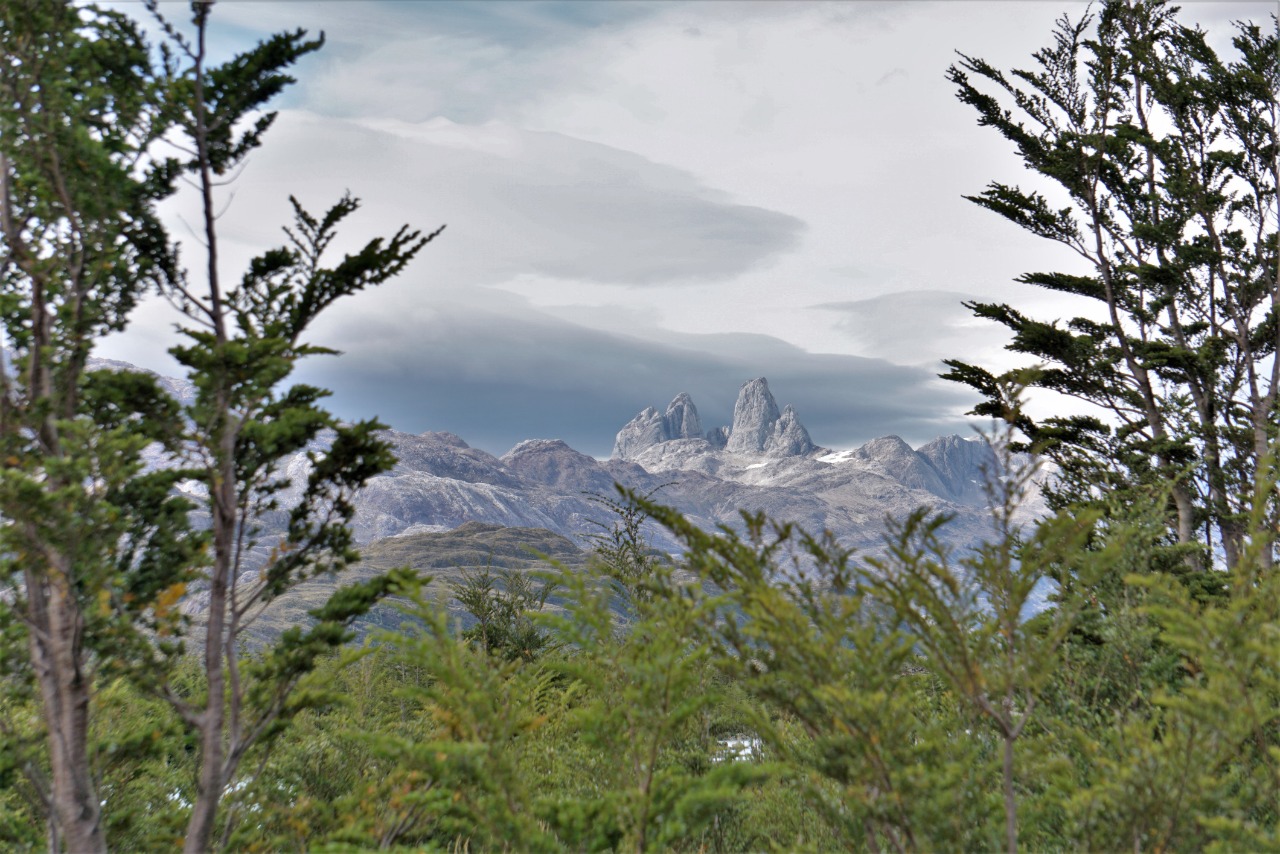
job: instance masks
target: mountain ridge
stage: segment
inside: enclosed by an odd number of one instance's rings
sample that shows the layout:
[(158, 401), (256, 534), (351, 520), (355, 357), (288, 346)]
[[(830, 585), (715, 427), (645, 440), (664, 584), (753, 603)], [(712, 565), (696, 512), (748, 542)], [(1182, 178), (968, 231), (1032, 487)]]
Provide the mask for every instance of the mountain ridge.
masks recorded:
[[(690, 395), (678, 393), (663, 411), (649, 405), (617, 432), (614, 455), (605, 461), (593, 458), (556, 439), (522, 440), (500, 457), (473, 447), (456, 434), (433, 430), (414, 435), (390, 429), (385, 434), (399, 459), (392, 470), (372, 478), (355, 499), (354, 535), (360, 544), (406, 534), (450, 531), (467, 522), (549, 530), (583, 546), (611, 520), (599, 497), (617, 498), (615, 483), (673, 506), (698, 526), (742, 528), (741, 511), (762, 512), (779, 521), (799, 524), (811, 531), (829, 530), (847, 546), (863, 550), (881, 549), (888, 517), (900, 518), (924, 505), (955, 517), (943, 531), (949, 543), (963, 547), (975, 544), (989, 534), (982, 483), (995, 458), (985, 443), (957, 436), (941, 437), (914, 449), (897, 437), (881, 437), (849, 450), (834, 450), (814, 444), (794, 407), (779, 408), (765, 377), (742, 383), (731, 426), (706, 429)], [(304, 452), (282, 466), (299, 493), (311, 466)], [(654, 546), (667, 551), (679, 551), (679, 545), (667, 531), (651, 525), (645, 532)], [(190, 384), (163, 379), (176, 394), (189, 393)], [(101, 366), (118, 371), (132, 366), (113, 361)]]

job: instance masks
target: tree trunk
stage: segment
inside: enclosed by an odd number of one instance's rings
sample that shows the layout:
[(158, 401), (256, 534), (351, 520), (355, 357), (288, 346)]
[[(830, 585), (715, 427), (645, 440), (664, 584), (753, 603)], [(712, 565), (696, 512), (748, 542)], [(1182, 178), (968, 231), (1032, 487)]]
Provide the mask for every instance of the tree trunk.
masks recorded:
[(207, 702), (200, 721), (201, 749), (196, 798), (188, 825), (184, 848), (185, 854), (201, 854), (211, 848), (218, 806), (226, 783), (224, 731), (227, 698), (223, 659), (228, 599), (236, 522), (234, 480), (228, 477), (229, 463), (218, 466), (223, 479), (214, 500), (214, 565), (211, 573), (208, 618), (205, 637), (204, 664), (208, 687)]
[(28, 570), (25, 577), (33, 626), (30, 635), (31, 658), (39, 685), (44, 708), (51, 769), (50, 799), (56, 832), (51, 833), (51, 840), (61, 839), (70, 853), (77, 854), (98, 854), (107, 850), (101, 824), (101, 809), (89, 765), (88, 740), (90, 681), (81, 668), (82, 619), (70, 588), (65, 561), (59, 558), (45, 579)]
[(1016, 854), (1017, 848), (1017, 812), (1016, 797), (1014, 789), (1014, 738), (1006, 736), (1004, 740), (1003, 761), (1003, 779), (1004, 801), (1006, 820), (1006, 842), (1008, 854)]
[[(224, 735), (226, 708), (226, 684), (223, 657), (237, 515), (235, 468), (234, 464), (235, 442), (227, 387), (223, 385), (216, 397), (213, 416), (218, 443), (218, 454), (210, 486), (214, 556), (210, 577), (210, 595), (205, 636), (204, 666), (208, 689), (206, 707), (200, 720), (201, 742), (200, 765), (197, 778), (197, 796), (188, 825), (184, 848), (185, 854), (200, 854), (211, 848), (217, 810), (226, 781)], [(197, 46), (194, 68), (194, 135), (200, 179), (211, 319), (219, 349), (227, 342), (226, 313), (220, 287), (218, 265), (218, 238), (213, 200), (213, 179), (209, 146), (204, 84), (208, 6), (196, 10)], [(224, 374), (219, 381), (229, 382)]]

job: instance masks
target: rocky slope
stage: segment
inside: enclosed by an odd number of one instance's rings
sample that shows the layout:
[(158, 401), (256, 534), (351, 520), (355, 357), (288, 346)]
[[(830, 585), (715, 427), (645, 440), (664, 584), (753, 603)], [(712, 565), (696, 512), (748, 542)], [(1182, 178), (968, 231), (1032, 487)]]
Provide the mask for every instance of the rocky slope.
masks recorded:
[[(469, 619), (453, 596), (454, 589), (474, 573), (486, 570), (498, 573), (504, 570), (523, 572), (546, 570), (544, 555), (571, 569), (584, 566), (588, 556), (566, 538), (540, 528), (504, 527), (470, 521), (449, 532), (408, 534), (367, 544), (361, 549), (362, 560), (341, 573), (310, 577), (273, 600), (255, 618), (248, 632), (247, 642), (254, 647), (274, 640), (285, 627), (311, 623), (308, 611), (322, 606), (339, 586), (362, 581), (393, 568), (409, 566), (431, 579), (426, 594), (445, 604), (453, 616), (466, 623)], [(401, 610), (402, 600), (389, 600), (378, 605), (354, 626), (360, 636), (377, 629), (394, 629), (406, 619)]]
[[(959, 547), (978, 542), (988, 531), (982, 483), (994, 457), (984, 442), (951, 435), (913, 449), (897, 436), (875, 439), (856, 449), (836, 451), (816, 446), (792, 406), (780, 409), (764, 377), (744, 382), (738, 394), (731, 425), (706, 429), (690, 395), (679, 393), (664, 409), (647, 407), (618, 431), (612, 457), (604, 462), (578, 452), (556, 439), (522, 441), (500, 458), (468, 445), (461, 437), (445, 432), (388, 433), (400, 460), (392, 471), (373, 479), (357, 500), (355, 535), (363, 544), (394, 536), (447, 532), (469, 521), (514, 528), (545, 528), (584, 546), (612, 517), (600, 497), (616, 498), (616, 482), (675, 506), (702, 527), (741, 525), (740, 510), (763, 511), (774, 519), (798, 523), (813, 531), (829, 529), (851, 548), (876, 549), (881, 545), (887, 517), (901, 517), (923, 505), (952, 513), (955, 518), (945, 533)], [(310, 465), (301, 453), (284, 470), (299, 488)], [(664, 530), (648, 531), (653, 546), (673, 551), (679, 546)], [(191, 384), (160, 378), (177, 398), (190, 398)], [(100, 360), (93, 367), (127, 370), (133, 366)]]
[[(735, 406), (732, 425), (704, 432), (696, 406), (687, 394), (678, 394), (663, 411), (648, 406), (618, 432), (611, 460), (600, 461), (580, 453), (558, 440), (523, 441), (499, 458), (469, 446), (451, 433), (390, 434), (401, 460), (394, 471), (374, 479), (358, 501), (357, 534), (363, 542), (400, 534), (449, 530), (470, 520), (512, 527), (543, 527), (583, 544), (610, 516), (597, 497), (615, 495), (614, 482), (642, 492), (658, 491), (657, 496), (703, 526), (740, 524), (740, 510), (757, 511), (816, 530), (830, 529), (848, 545), (869, 550), (880, 546), (887, 516), (901, 517), (924, 504), (956, 515), (947, 535), (957, 546), (977, 542), (988, 530), (981, 483), (994, 457), (983, 442), (951, 436), (914, 449), (897, 437), (878, 438), (854, 450), (834, 451), (816, 446), (791, 406), (780, 410), (764, 377), (743, 384)], [(649, 531), (656, 546), (674, 550), (678, 545), (662, 530)]]

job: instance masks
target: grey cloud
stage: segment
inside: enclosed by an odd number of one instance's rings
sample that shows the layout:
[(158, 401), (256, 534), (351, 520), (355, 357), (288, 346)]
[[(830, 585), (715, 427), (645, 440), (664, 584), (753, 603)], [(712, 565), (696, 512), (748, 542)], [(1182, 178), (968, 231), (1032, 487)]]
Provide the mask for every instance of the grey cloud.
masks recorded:
[(947, 357), (984, 362), (990, 360), (1008, 338), (1001, 328), (993, 323), (975, 320), (962, 303), (975, 297), (961, 292), (941, 290), (908, 290), (860, 300), (818, 304), (812, 308), (836, 313), (835, 326), (857, 341), (863, 349), (898, 363), (930, 366)]
[(615, 432), (645, 405), (663, 405), (681, 390), (692, 394), (707, 427), (729, 422), (736, 392), (744, 379), (767, 375), (780, 404), (792, 403), (817, 444), (847, 446), (893, 432), (916, 444), (944, 433), (967, 431), (966, 420), (956, 415), (973, 403), (962, 390), (939, 383), (931, 372), (858, 357), (812, 354), (763, 335), (670, 335), (661, 341), (592, 330), (530, 311), (522, 317), (452, 305), (418, 323), (410, 339), (396, 320), (365, 320), (344, 330), (351, 343), (343, 357), (317, 360), (305, 368), (305, 378), (334, 389), (334, 410), (348, 419), (375, 414), (401, 431), (449, 430), (472, 444), (498, 454), (525, 438), (560, 438), (587, 454), (608, 455)]
[[(503, 125), (465, 126), (442, 121), (388, 132), (338, 120), (293, 114), (282, 116), (274, 145), (257, 154), (236, 203), (236, 212), (269, 208), (283, 187), (309, 186), (308, 194), (322, 198), (342, 192), (353, 157), (363, 162), (357, 194), (374, 201), (382, 217), (394, 216), (429, 227), (448, 222), (447, 238), (433, 248), (434, 263), (449, 265), (458, 282), (493, 284), (526, 273), (603, 283), (646, 285), (682, 280), (725, 279), (753, 268), (796, 245), (805, 223), (785, 213), (733, 202), (684, 171), (614, 148), (560, 134), (526, 131)], [(250, 215), (234, 226), (245, 243), (260, 242), (264, 223)]]
[(323, 4), (301, 3), (228, 3), (218, 8), (214, 24), (228, 30), (270, 31), (301, 26), (327, 31), (331, 47), (341, 51), (362, 52), (389, 39), (420, 39), (428, 36), (476, 39), (517, 49), (546, 49), (574, 41), (585, 32), (602, 27), (619, 27), (653, 15), (675, 4), (669, 0), (612, 0), (606, 3), (585, 3), (578, 0), (487, 0), (481, 4), (470, 0), (436, 0), (430, 3), (406, 3), (399, 0), (340, 0)]
[(659, 14), (674, 4), (660, 0), (612, 0), (606, 4), (568, 0), (438, 0), (428, 3), (380, 2), (368, 0), (317, 3), (225, 3), (213, 17), (218, 36), (246, 45), (272, 31), (301, 27), (328, 34), (327, 46), (318, 62), (301, 77), (301, 85), (289, 93), (289, 103), (338, 116), (390, 115), (421, 119), (444, 115), (460, 121), (486, 121), (543, 89), (581, 84), (583, 71), (561, 55), (595, 31), (622, 28)]
[[(497, 176), (481, 191), (490, 193), (494, 208), (503, 210), (525, 230), (531, 270), (552, 276), (637, 285), (659, 283), (678, 278), (726, 278), (751, 268), (763, 259), (794, 247), (804, 223), (780, 212), (718, 200), (688, 177), (680, 187), (677, 170), (651, 163), (635, 155), (555, 135), (548, 135), (548, 144), (564, 150), (539, 162), (545, 170), (531, 176), (523, 164), (512, 164), (509, 170), (478, 163), (476, 172)], [(580, 159), (569, 160), (562, 155), (576, 149)], [(566, 227), (563, 217), (571, 210), (573, 219)]]

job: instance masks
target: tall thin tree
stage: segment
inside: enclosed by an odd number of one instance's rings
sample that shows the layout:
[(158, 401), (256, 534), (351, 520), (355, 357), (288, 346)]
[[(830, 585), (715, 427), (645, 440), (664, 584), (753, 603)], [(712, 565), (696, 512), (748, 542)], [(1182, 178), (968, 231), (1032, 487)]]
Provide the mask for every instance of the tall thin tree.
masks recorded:
[(169, 164), (147, 161), (146, 150), (165, 128), (147, 46), (137, 26), (118, 13), (57, 2), (11, 0), (0, 5), (0, 332), (0, 520), (0, 609), (6, 622), (24, 629), (28, 654), (3, 656), (6, 685), (35, 684), (46, 731), (50, 779), (44, 780), (35, 762), (24, 766), (47, 808), (49, 849), (91, 852), (106, 850), (88, 734), (95, 674), (137, 646), (142, 633), (173, 621), (172, 602), (195, 543), (183, 537), (186, 503), (169, 492), (175, 472), (144, 472), (140, 453), (152, 441), (171, 442), (177, 437), (177, 408), (147, 376), (89, 369), (90, 352), (98, 337), (123, 329), (135, 304), (147, 289), (168, 282), (174, 265), (153, 204), (173, 190)]
[[(975, 315), (997, 321), (1014, 332), (1010, 350), (1032, 356), (1047, 365), (1033, 384), (1090, 404), (1084, 414), (1062, 415), (1022, 424), (1060, 468), (1058, 499), (1061, 504), (1161, 481), (1170, 484), (1169, 538), (1180, 546), (1183, 566), (1204, 567), (1216, 551), (1228, 567), (1237, 566), (1248, 537), (1268, 540), (1261, 559), (1273, 564), (1280, 500), (1260, 474), (1280, 435), (1280, 230), (1280, 47), (1274, 27), (1238, 24), (1232, 59), (1221, 59), (1200, 30), (1177, 21), (1177, 9), (1159, 0), (1108, 0), (1095, 16), (1060, 20), (1052, 44), (1034, 54), (1034, 67), (1005, 73), (981, 59), (965, 56), (948, 71), (961, 101), (976, 108), (980, 125), (992, 127), (1013, 144), (1027, 169), (1060, 198), (995, 182), (970, 200), (1038, 236), (1064, 245), (1085, 261), (1091, 273), (1033, 272), (1019, 278), (1025, 284), (1076, 296), (1096, 309), (1065, 323), (1039, 321), (1006, 304), (970, 303)], [(998, 416), (1000, 379), (978, 366), (951, 359), (946, 377), (975, 387), (987, 399), (974, 411)], [(1256, 499), (1268, 503), (1269, 523), (1250, 533), (1244, 524)]]
[[(192, 3), (192, 37), (158, 15), (168, 37), (173, 116), (186, 138), (185, 168), (193, 177), (201, 199), (205, 266), (201, 277), (180, 277), (171, 290), (187, 315), (186, 342), (171, 351), (191, 373), (197, 396), (186, 412), (190, 425), (188, 465), (206, 486), (212, 545), (204, 584), (207, 602), (201, 639), (207, 693), (194, 703), (163, 684), (157, 685), (178, 710), (199, 744), (199, 767), (184, 849), (199, 853), (213, 846), (220, 804), (249, 750), (272, 736), (301, 705), (293, 690), (321, 656), (351, 638), (347, 625), (389, 592), (411, 581), (407, 569), (344, 588), (313, 613), (315, 625), (290, 629), (260, 659), (241, 660), (243, 633), (266, 603), (311, 574), (338, 570), (356, 557), (350, 527), (354, 491), (395, 462), (376, 420), (343, 424), (319, 405), (327, 391), (286, 382), (300, 359), (333, 351), (306, 343), (303, 337), (316, 318), (338, 300), (398, 275), (439, 230), (425, 236), (407, 226), (327, 265), (327, 253), (339, 226), (360, 204), (347, 195), (317, 218), (293, 198), (294, 219), (283, 245), (255, 258), (238, 284), (228, 287), (221, 281), (216, 190), (260, 143), (277, 114), (260, 110), (293, 80), (284, 70), (323, 44), (301, 30), (276, 34), (220, 66), (209, 66), (207, 40), (212, 2)], [(306, 450), (311, 465), (293, 503), (281, 498), (292, 483), (281, 465)], [(230, 835), (235, 812), (226, 810), (221, 838)]]

